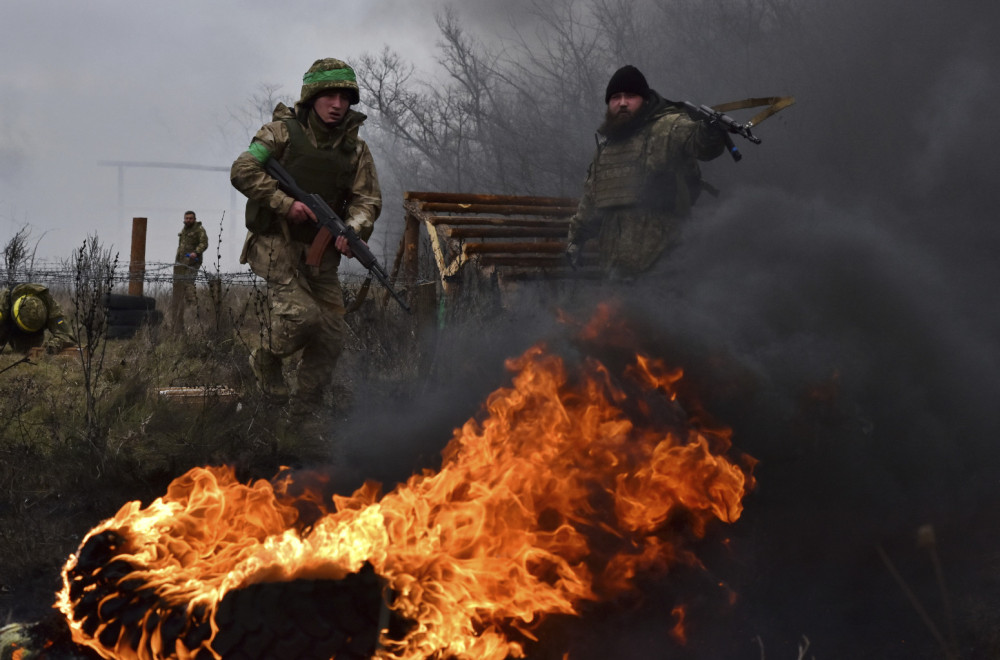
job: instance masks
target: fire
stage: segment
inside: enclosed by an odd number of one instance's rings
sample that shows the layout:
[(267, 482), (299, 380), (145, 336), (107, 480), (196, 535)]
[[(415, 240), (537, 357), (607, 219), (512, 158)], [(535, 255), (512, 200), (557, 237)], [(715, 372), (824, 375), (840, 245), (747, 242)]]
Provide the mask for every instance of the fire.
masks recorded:
[[(553, 614), (578, 615), (583, 604), (628, 592), (638, 575), (664, 572), (677, 562), (698, 563), (687, 541), (703, 536), (713, 520), (731, 524), (742, 515), (742, 497), (752, 488), (752, 458), (733, 458), (729, 432), (688, 417), (676, 401), (675, 388), (683, 374), (650, 357), (637, 355), (619, 378), (593, 358), (570, 372), (564, 360), (538, 345), (507, 364), (513, 373), (512, 384), (489, 395), (483, 414), (459, 427), (444, 450), (441, 470), (420, 472), (385, 496), (373, 482), (350, 494), (323, 503), (313, 490), (296, 496), (287, 475), (277, 480), (239, 483), (230, 468), (195, 468), (172, 483), (166, 494), (145, 508), (133, 501), (89, 533), (79, 552), (68, 559), (57, 604), (69, 622), (75, 641), (108, 658), (220, 658), (218, 608), (227, 594), (256, 585), (304, 580), (340, 580), (370, 566), (385, 585), (388, 607), (412, 624), (395, 638), (383, 630), (376, 657), (402, 659), (447, 657), (489, 660), (523, 656), (541, 621)], [(684, 640), (684, 609), (674, 610), (675, 637)], [(303, 501), (320, 510), (314, 521), (302, 519)]]

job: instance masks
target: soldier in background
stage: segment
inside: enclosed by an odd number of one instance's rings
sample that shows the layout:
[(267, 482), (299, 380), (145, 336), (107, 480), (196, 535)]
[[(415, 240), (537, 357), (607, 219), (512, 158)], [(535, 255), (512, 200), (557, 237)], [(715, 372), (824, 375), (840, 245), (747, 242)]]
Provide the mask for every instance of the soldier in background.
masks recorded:
[(179, 234), (178, 246), (175, 258), (171, 307), (172, 317), (175, 329), (183, 330), (185, 310), (197, 304), (196, 289), (196, 281), (197, 273), (203, 261), (203, 255), (208, 246), (207, 234), (201, 223), (197, 221), (195, 212), (189, 210), (184, 213), (183, 227)]
[(628, 64), (615, 72), (606, 88), (606, 117), (598, 132), (598, 147), (588, 172), (576, 214), (571, 219), (567, 255), (572, 265), (578, 266), (583, 243), (596, 237), (599, 250), (601, 270), (611, 279), (631, 279), (647, 271), (666, 253), (678, 244), (681, 225), (697, 198), (702, 185), (698, 160), (711, 160), (722, 154), (725, 146), (724, 135), (720, 129), (690, 118), (681, 107), (666, 100), (649, 87), (643, 73)]
[(70, 330), (59, 305), (44, 284), (26, 283), (9, 288), (0, 289), (0, 347), (10, 346), (14, 351), (26, 353), (33, 348), (44, 346), (46, 352), (57, 353), (66, 348), (77, 345), (77, 341)]
[[(268, 307), (260, 344), (252, 353), (249, 360), (261, 391), (276, 403), (291, 398), (288, 411), (294, 416), (318, 410), (345, 342), (345, 310), (338, 269), (342, 256), (353, 256), (345, 238), (339, 235), (317, 268), (305, 264), (307, 250), (318, 230), (312, 210), (283, 191), (264, 168), (269, 158), (276, 158), (305, 191), (319, 194), (363, 240), (369, 237), (381, 209), (381, 193), (372, 154), (357, 132), (367, 116), (350, 108), (360, 100), (354, 69), (339, 59), (318, 59), (304, 75), (300, 98), (292, 110), (280, 102), (273, 112), (273, 121), (260, 128), (248, 149), (235, 160), (230, 173), (233, 185), (248, 197), (245, 221), (249, 230), (240, 261), (249, 264), (253, 272), (268, 283)], [(282, 373), (283, 360), (301, 350), (293, 389), (290, 393)]]

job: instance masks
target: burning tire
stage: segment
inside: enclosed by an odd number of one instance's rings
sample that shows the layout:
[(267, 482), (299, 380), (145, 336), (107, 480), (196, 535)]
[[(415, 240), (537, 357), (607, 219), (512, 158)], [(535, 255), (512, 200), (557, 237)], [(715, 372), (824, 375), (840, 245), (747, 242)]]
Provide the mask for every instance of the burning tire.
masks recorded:
[(128, 555), (128, 540), (116, 531), (109, 530), (90, 538), (81, 550), (76, 567), (69, 572), (72, 617), (87, 635), (95, 637), (103, 648), (155, 658), (172, 656), (171, 649), (184, 648), (196, 659), (213, 657), (212, 650), (226, 660), (268, 660), (274, 658), (360, 660), (372, 657), (377, 648), (380, 630), (389, 625), (389, 612), (383, 601), (383, 582), (369, 564), (339, 580), (321, 579), (258, 583), (229, 592), (219, 603), (213, 616), (197, 605), (189, 609), (186, 603), (167, 603), (144, 579), (132, 577), (140, 567), (124, 557)]
[(291, 582), (258, 584), (232, 592), (221, 601), (214, 617), (219, 631), (210, 646), (226, 660), (265, 660), (271, 658), (294, 658), (302, 660), (324, 660), (335, 657), (339, 660), (368, 659), (375, 653), (380, 629), (379, 620), (383, 606), (381, 581), (368, 564), (364, 569), (341, 580), (299, 580)]

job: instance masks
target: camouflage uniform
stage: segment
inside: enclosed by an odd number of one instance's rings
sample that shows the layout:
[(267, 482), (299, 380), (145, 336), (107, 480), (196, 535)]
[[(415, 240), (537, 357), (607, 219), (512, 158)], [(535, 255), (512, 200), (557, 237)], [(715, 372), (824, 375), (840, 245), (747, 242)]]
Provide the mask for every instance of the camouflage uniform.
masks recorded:
[(578, 248), (590, 238), (598, 238), (601, 269), (610, 277), (630, 278), (650, 269), (659, 258), (678, 243), (681, 223), (687, 216), (700, 191), (700, 171), (697, 160), (710, 160), (724, 152), (723, 134), (716, 129), (691, 119), (678, 107), (650, 90), (637, 118), (636, 128), (627, 134), (613, 137), (599, 133), (599, 146), (590, 166), (576, 213), (570, 221), (569, 244)]
[(336, 126), (325, 125), (311, 109), (317, 95), (332, 88), (352, 91), (352, 102), (357, 103), (357, 87), (352, 69), (337, 59), (318, 60), (304, 77), (301, 97), (293, 110), (280, 103), (274, 110), (273, 121), (259, 129), (247, 151), (238, 156), (231, 169), (231, 183), (248, 197), (247, 220), (248, 232), (240, 262), (249, 264), (254, 273), (267, 281), (268, 316), (262, 345), (254, 351), (250, 361), (263, 391), (279, 400), (288, 394), (281, 376), (281, 360), (301, 350), (292, 397), (299, 408), (314, 408), (320, 401), (345, 342), (344, 301), (338, 274), (341, 254), (331, 243), (318, 267), (307, 266), (304, 258), (317, 230), (313, 223), (293, 224), (286, 220), (294, 199), (278, 188), (277, 183), (263, 168), (268, 158), (277, 158), (306, 191), (319, 193), (363, 239), (369, 237), (381, 209), (381, 194), (373, 158), (365, 142), (358, 137), (358, 130), (367, 117), (351, 108)]
[[(65, 348), (77, 345), (77, 341), (70, 330), (60, 306), (46, 287), (40, 284), (26, 283), (15, 286), (11, 289), (0, 289), (0, 346), (10, 346), (14, 351), (27, 352), (32, 348), (44, 346), (48, 352), (58, 352)], [(14, 317), (12, 306), (17, 299), (25, 295), (33, 295), (44, 303), (46, 318), (39, 323), (42, 329), (32, 332), (20, 328)], [(47, 330), (49, 338), (44, 337)]]
[[(196, 221), (189, 225), (185, 224), (180, 232), (173, 273), (172, 312), (174, 323), (182, 328), (185, 308), (196, 304), (196, 284), (197, 272), (203, 261), (203, 255), (208, 246), (208, 237), (203, 225)], [(198, 256), (192, 257), (186, 256), (193, 253)]]

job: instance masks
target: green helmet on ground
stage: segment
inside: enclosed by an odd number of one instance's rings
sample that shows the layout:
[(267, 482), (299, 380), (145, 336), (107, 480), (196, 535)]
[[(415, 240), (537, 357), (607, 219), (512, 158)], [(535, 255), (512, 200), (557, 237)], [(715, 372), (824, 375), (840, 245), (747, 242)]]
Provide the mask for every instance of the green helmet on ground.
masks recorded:
[(317, 60), (303, 76), (303, 84), (299, 103), (304, 105), (309, 102), (318, 94), (331, 90), (345, 90), (350, 94), (351, 104), (357, 104), (360, 100), (355, 71), (342, 60), (331, 58)]
[(15, 299), (12, 306), (12, 315), (15, 322), (20, 329), (26, 332), (33, 333), (44, 329), (48, 320), (48, 310), (46, 305), (38, 296), (31, 294), (24, 294)]
[(29, 633), (28, 627), (23, 624), (13, 623), (0, 627), (0, 660), (31, 660), (41, 657), (41, 653), (34, 649), (34, 641)]

